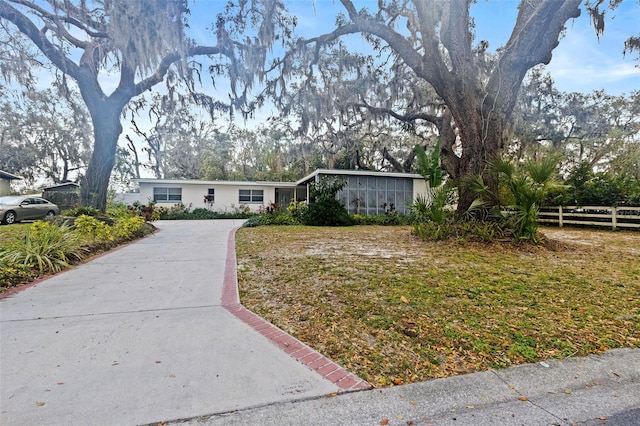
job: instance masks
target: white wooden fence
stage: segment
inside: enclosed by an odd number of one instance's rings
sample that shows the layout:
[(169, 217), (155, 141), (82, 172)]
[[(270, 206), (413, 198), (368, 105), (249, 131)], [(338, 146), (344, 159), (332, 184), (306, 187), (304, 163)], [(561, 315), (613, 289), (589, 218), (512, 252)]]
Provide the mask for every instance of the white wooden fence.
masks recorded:
[(539, 217), (539, 222), (545, 224), (554, 224), (560, 227), (567, 225), (576, 225), (594, 227), (606, 227), (614, 229), (640, 229), (640, 207), (615, 207), (593, 206), (560, 206), (558, 207), (546, 207), (540, 208)]

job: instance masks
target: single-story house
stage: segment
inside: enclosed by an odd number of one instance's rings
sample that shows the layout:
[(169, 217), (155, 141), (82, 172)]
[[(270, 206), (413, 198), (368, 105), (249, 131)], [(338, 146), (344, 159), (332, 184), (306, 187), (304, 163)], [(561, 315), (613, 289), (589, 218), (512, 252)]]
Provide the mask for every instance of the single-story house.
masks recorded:
[(286, 207), (292, 197), (297, 196), (297, 192), (305, 195), (302, 199), (306, 199), (306, 187), (298, 188), (295, 182), (269, 182), (182, 180), (141, 178), (136, 180), (139, 186), (139, 199), (141, 203), (156, 202), (158, 206), (170, 206), (181, 203), (189, 208), (207, 208), (214, 211), (231, 212), (241, 207), (247, 206), (253, 211), (258, 211), (260, 207), (275, 203)]
[(217, 211), (230, 212), (245, 206), (256, 212), (260, 207), (274, 203), (284, 210), (292, 200), (301, 201), (310, 201), (310, 185), (324, 177), (343, 177), (346, 182), (346, 187), (337, 194), (337, 198), (342, 201), (351, 214), (377, 215), (392, 211), (407, 213), (409, 204), (420, 194), (426, 192), (426, 184), (422, 175), (409, 173), (380, 172), (357, 170), (319, 169), (295, 182), (261, 182), (182, 180), (141, 178), (137, 180), (140, 190), (140, 202), (154, 201), (160, 206), (164, 205), (168, 207), (175, 204), (181, 203), (192, 208), (202, 207)]
[(0, 196), (5, 196), (11, 194), (11, 181), (16, 180), (22, 180), (23, 178), (19, 176), (0, 170)]

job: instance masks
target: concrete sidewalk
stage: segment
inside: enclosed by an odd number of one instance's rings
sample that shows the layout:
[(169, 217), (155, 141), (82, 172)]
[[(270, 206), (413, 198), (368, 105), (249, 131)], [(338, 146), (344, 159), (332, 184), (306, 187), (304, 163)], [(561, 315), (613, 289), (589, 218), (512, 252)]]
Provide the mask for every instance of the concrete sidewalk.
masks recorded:
[(291, 425), (420, 425), (640, 425), (640, 349), (620, 349), (598, 356), (528, 365), (384, 389), (339, 394), (344, 391), (366, 388), (367, 384), (240, 306), (237, 295), (232, 230), (240, 221), (158, 222), (160, 232), (39, 283), (0, 302), (0, 425), (132, 425), (169, 421), (174, 424), (205, 425), (249, 425), (268, 424)]
[[(0, 378), (1, 384), (0, 425), (122, 425), (141, 424), (184, 418), (330, 394), (344, 389), (296, 360), (272, 342), (274, 335), (289, 347), (297, 347), (299, 355), (313, 355), (312, 351), (280, 332), (273, 332), (239, 305), (233, 305), (237, 297), (231, 290), (224, 291), (229, 232), (241, 221), (158, 222), (160, 232), (46, 280), (0, 302)], [(344, 372), (338, 379), (353, 386), (356, 382)]]
[(351, 393), (305, 401), (281, 403), (229, 413), (213, 415), (169, 424), (186, 426), (241, 425), (369, 425), (374, 426), (384, 424), (399, 426), (415, 425), (480, 426), (486, 425), (517, 426), (577, 425), (582, 426), (640, 426), (640, 349), (616, 349), (602, 355), (546, 362), (548, 366), (537, 364), (520, 365), (503, 370), (483, 372), (395, 387)]

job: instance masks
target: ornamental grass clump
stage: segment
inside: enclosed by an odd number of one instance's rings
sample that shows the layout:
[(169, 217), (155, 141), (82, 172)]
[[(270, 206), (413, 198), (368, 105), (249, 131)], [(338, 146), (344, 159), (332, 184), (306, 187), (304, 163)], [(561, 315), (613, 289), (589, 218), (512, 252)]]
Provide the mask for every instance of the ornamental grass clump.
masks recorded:
[(27, 267), (37, 270), (40, 274), (57, 272), (69, 266), (70, 262), (83, 259), (85, 251), (82, 247), (82, 238), (68, 226), (64, 225), (60, 226), (54, 225), (47, 222), (35, 222), (27, 229), (24, 238), (15, 242), (4, 250), (0, 255), (2, 262), (6, 265), (18, 268)]

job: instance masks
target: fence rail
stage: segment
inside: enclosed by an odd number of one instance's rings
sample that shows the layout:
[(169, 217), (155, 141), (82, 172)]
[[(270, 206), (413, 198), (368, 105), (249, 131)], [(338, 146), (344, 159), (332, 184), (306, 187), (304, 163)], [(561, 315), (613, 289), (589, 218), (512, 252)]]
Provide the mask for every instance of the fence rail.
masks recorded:
[(573, 225), (603, 227), (608, 227), (612, 229), (640, 229), (640, 207), (616, 207), (594, 206), (561, 206), (557, 207), (544, 207), (539, 210), (539, 222), (546, 224), (554, 224), (562, 227), (565, 225)]

